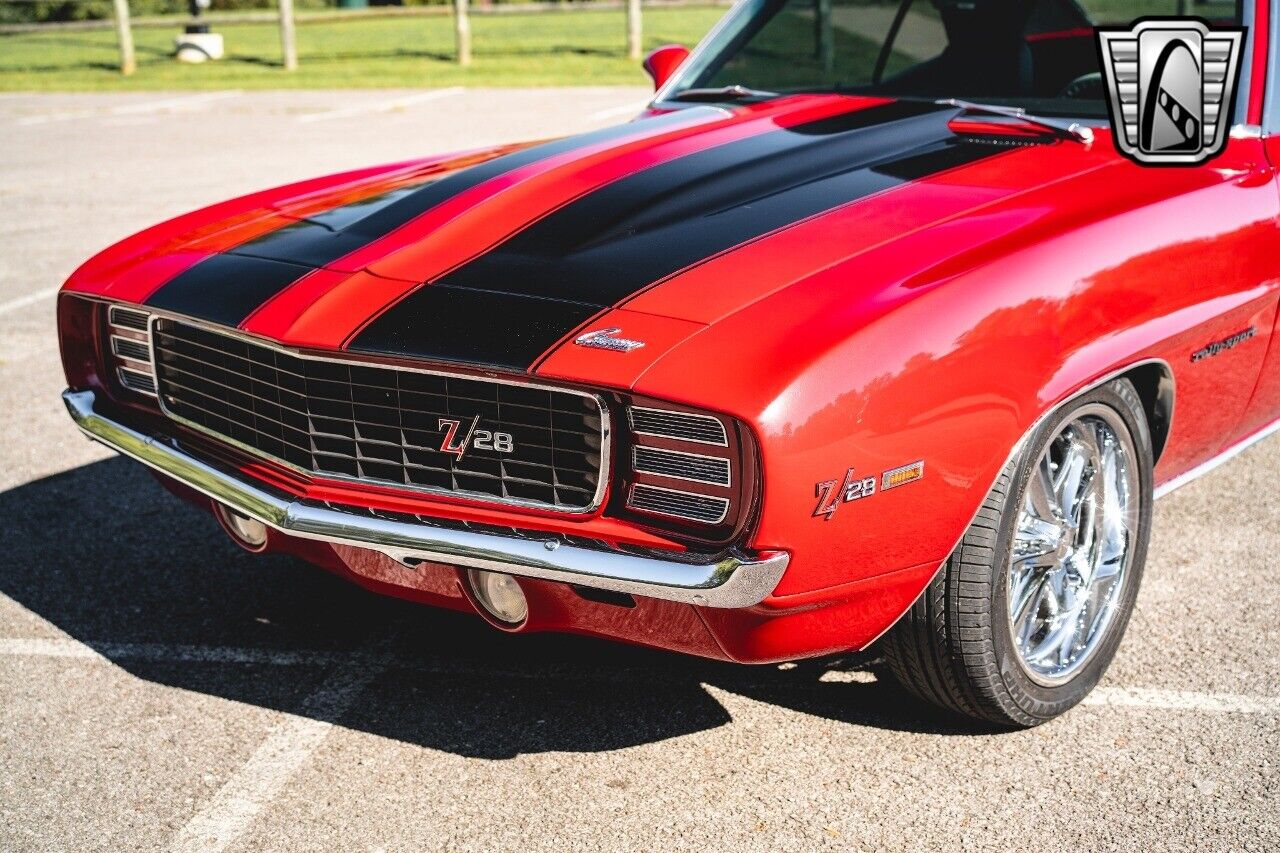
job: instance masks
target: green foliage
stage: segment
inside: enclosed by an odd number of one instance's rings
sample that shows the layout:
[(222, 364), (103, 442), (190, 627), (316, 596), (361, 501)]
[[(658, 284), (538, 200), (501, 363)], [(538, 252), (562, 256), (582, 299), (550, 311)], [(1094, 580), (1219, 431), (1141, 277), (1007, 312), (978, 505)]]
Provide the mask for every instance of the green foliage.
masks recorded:
[[(621, 11), (567, 11), (563, 13), (474, 16), (474, 62), (469, 68), (456, 65), (452, 21), (448, 16), (393, 18), (298, 24), (299, 70), (287, 73), (280, 66), (279, 28), (269, 23), (217, 27), (226, 40), (226, 59), (189, 66), (172, 59), (173, 40), (180, 27), (135, 29), (138, 69), (132, 77), (122, 77), (118, 70), (119, 56), (114, 31), (53, 32), (0, 36), (0, 90), (32, 91), (249, 89), (397, 87), (593, 85), (649, 85), (639, 63), (626, 57), (625, 16)], [(724, 14), (724, 7), (652, 8), (644, 12), (644, 39), (647, 50), (671, 42), (693, 45)]]

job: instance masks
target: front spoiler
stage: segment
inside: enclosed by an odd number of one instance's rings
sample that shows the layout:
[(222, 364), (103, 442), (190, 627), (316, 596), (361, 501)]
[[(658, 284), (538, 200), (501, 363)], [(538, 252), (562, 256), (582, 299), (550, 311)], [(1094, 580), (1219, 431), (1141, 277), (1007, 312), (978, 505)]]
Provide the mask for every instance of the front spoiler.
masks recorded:
[(506, 573), (709, 607), (742, 608), (758, 604), (776, 588), (790, 560), (786, 552), (771, 552), (752, 557), (729, 555), (707, 562), (624, 552), (607, 546), (585, 547), (530, 531), (528, 538), (431, 524), (417, 519), (403, 521), (366, 515), (301, 500), (247, 481), (244, 476), (211, 466), (163, 440), (144, 435), (95, 411), (95, 392), (67, 390), (62, 396), (74, 422), (87, 436), (166, 475), (223, 504), (287, 535), (374, 550), (409, 565), (425, 561)]

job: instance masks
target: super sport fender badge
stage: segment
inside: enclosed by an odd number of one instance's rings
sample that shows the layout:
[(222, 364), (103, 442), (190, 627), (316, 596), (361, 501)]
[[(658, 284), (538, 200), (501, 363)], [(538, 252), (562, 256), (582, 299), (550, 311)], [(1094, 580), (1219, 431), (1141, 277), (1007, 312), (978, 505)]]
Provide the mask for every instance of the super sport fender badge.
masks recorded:
[(1214, 357), (1239, 345), (1255, 337), (1257, 333), (1257, 327), (1251, 326), (1246, 329), (1214, 342), (1193, 352), (1190, 357), (1191, 362), (1196, 363), (1208, 358)]
[(890, 469), (877, 476), (864, 477), (857, 474), (852, 466), (848, 469), (842, 481), (833, 479), (817, 483), (814, 490), (818, 501), (811, 516), (830, 521), (840, 505), (873, 497), (879, 492), (883, 492), (918, 481), (924, 477), (924, 461), (920, 460), (910, 464)]

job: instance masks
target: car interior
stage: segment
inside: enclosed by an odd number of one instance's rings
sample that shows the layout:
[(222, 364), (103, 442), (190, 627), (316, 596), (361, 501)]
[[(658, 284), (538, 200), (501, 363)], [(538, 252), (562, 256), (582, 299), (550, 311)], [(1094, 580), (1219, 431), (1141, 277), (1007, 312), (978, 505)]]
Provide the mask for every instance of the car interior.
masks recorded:
[[(682, 79), (685, 88), (711, 88), (736, 85), (773, 92), (826, 91), (927, 98), (959, 98), (1021, 107), (1045, 115), (1106, 116), (1105, 96), (1094, 27), (1144, 14), (1175, 14), (1182, 5), (1174, 0), (956, 0), (761, 0), (755, 14), (746, 16), (740, 26), (718, 34), (704, 57)], [(1216, 24), (1239, 24), (1243, 13), (1239, 1), (1188, 3), (1196, 15)]]

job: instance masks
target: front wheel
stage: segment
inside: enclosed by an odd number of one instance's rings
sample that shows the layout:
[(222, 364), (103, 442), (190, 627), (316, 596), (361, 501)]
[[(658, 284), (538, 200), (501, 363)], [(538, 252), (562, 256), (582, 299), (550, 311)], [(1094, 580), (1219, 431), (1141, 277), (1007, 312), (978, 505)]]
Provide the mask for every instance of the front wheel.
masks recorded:
[(954, 553), (914, 605), (885, 637), (884, 650), (889, 668), (902, 685), (920, 697), (963, 715), (1004, 726), (1029, 727), (1048, 721), (1079, 703), (1095, 687), (1113, 658), (1133, 609), (1145, 560), (1151, 517), (1153, 460), (1149, 432), (1139, 397), (1128, 380), (1114, 380), (1071, 401), (1041, 423), (1001, 474)]

